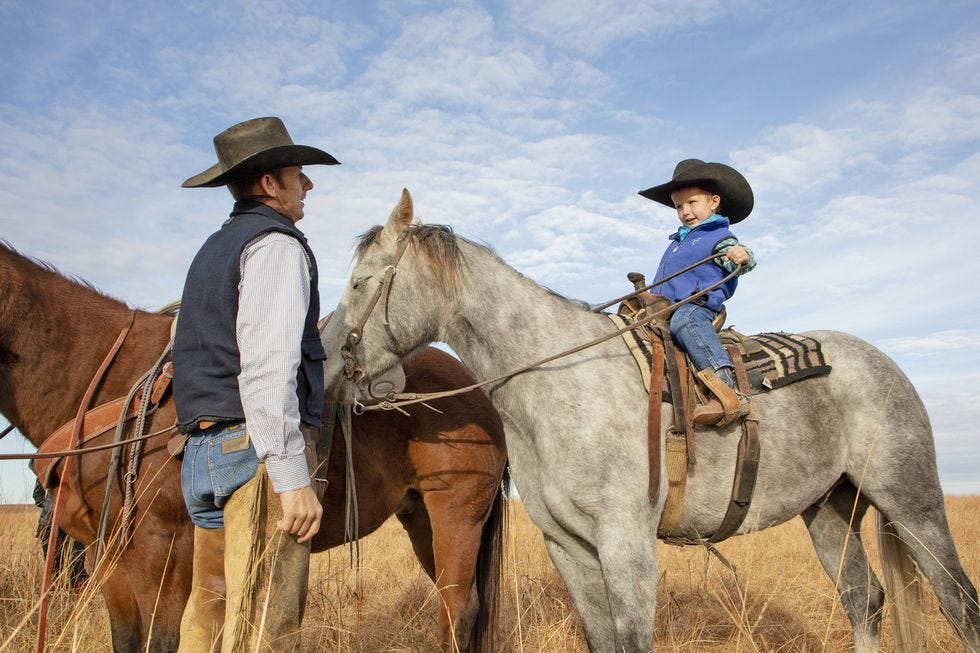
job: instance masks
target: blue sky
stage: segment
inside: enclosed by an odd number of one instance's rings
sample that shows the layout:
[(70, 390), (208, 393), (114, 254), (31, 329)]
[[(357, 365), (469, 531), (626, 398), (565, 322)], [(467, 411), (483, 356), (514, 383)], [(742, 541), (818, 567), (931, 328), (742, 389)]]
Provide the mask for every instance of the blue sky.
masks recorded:
[[(0, 1), (0, 238), (141, 308), (154, 308), (178, 297), (190, 257), (227, 214), (231, 198), (221, 189), (182, 190), (179, 183), (213, 163), (212, 136), (234, 122), (262, 115), (281, 115), (297, 141), (324, 147), (344, 165), (309, 170), (315, 183), (302, 224), (320, 260), (322, 304), (335, 304), (348, 272), (353, 237), (385, 218), (404, 187), (411, 189), (423, 221), (450, 224), (463, 236), (490, 243), (512, 266), (561, 293), (597, 304), (627, 291), (626, 271), (652, 272), (677, 219), (672, 211), (637, 196), (636, 191), (666, 180), (679, 159), (694, 157), (735, 165), (755, 190), (756, 209), (736, 230), (760, 261), (729, 305), (730, 322), (743, 332), (829, 328), (855, 333), (887, 351), (913, 379), (934, 420), (941, 479), (948, 493), (980, 493), (980, 294), (975, 283), (980, 237), (980, 7), (977, 3), (692, 1), (381, 2), (47, 3)], [(25, 464), (0, 466), (0, 496), (7, 501), (27, 500)], [(3, 452), (30, 450), (17, 435), (0, 443)]]

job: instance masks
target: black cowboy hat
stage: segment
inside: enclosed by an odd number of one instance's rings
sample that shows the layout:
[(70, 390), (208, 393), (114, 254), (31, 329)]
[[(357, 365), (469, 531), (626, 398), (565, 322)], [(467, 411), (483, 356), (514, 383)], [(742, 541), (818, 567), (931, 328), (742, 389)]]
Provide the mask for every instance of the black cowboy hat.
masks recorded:
[(326, 165), (336, 165), (340, 162), (326, 152), (314, 147), (294, 144), (283, 123), (278, 117), (262, 117), (236, 124), (214, 137), (214, 146), (218, 159), (218, 163), (183, 182), (184, 188), (221, 186), (283, 167), (321, 164)]
[(721, 203), (717, 212), (728, 218), (731, 224), (742, 221), (751, 213), (754, 203), (754, 197), (750, 186), (744, 176), (731, 167), (720, 163), (707, 162), (697, 159), (686, 159), (676, 165), (671, 181), (639, 192), (640, 195), (674, 209), (674, 204), (670, 196), (671, 192), (680, 188), (699, 187), (720, 196)]

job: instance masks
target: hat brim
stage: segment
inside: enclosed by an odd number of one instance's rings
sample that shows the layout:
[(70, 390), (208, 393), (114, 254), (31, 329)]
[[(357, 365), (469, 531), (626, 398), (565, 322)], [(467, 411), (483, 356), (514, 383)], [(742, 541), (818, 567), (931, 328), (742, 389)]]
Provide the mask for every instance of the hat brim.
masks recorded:
[(676, 209), (670, 194), (674, 191), (682, 188), (697, 187), (718, 194), (721, 198), (721, 204), (716, 212), (728, 218), (730, 224), (735, 224), (745, 219), (751, 212), (754, 205), (754, 195), (745, 177), (733, 168), (720, 163), (704, 163), (689, 171), (686, 171), (671, 181), (637, 192), (642, 196), (671, 208)]
[(294, 144), (279, 146), (265, 150), (245, 158), (230, 168), (226, 168), (220, 163), (214, 165), (202, 172), (182, 182), (183, 188), (208, 187), (218, 187), (277, 169), (293, 166), (316, 165), (340, 165), (339, 161), (328, 153), (315, 147)]

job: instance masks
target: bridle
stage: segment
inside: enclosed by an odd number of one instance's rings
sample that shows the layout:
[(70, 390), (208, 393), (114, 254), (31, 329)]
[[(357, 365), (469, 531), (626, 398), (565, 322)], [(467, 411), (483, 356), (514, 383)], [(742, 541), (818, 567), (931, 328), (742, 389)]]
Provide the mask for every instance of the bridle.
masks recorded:
[(381, 302), (383, 325), (386, 333), (393, 342), (398, 342), (391, 330), (388, 315), (389, 296), (398, 265), (409, 245), (410, 238), (407, 233), (401, 236), (396, 249), (393, 262), (384, 269), (383, 277), (377, 289), (368, 304), (361, 318), (347, 334), (346, 342), (341, 348), (341, 354), (344, 360), (344, 374), (347, 379), (356, 384), (363, 380), (365, 374), (362, 362), (357, 357), (357, 346), (361, 341), (364, 327), (376, 308)]

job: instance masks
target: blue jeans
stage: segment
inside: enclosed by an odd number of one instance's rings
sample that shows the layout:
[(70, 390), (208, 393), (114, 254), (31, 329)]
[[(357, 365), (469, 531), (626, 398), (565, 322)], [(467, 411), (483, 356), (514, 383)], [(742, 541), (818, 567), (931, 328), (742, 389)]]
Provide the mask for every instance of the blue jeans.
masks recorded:
[(244, 422), (217, 424), (207, 429), (194, 432), (185, 444), (181, 472), (181, 482), (183, 497), (193, 523), (202, 528), (215, 529), (224, 527), (223, 507), (230, 496), (243, 485), (254, 478), (258, 470), (259, 462), (253, 446), (249, 440), (245, 446), (246, 427)]
[(677, 307), (670, 320), (670, 332), (687, 353), (698, 370), (709, 369), (717, 371), (723, 368), (733, 368), (733, 364), (727, 352), (722, 346), (719, 338), (712, 325), (712, 321), (717, 313), (703, 306), (691, 303)]

